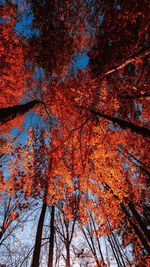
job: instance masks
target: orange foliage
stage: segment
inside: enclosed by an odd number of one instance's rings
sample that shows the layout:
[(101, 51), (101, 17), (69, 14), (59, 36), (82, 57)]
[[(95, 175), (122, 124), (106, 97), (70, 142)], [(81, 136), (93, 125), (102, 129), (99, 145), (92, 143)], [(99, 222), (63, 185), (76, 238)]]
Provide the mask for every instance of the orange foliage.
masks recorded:
[[(39, 24), (38, 17), (35, 23), (43, 30), (42, 35), (41, 46), (38, 42), (39, 54), (35, 54), (35, 48), (31, 47), (33, 64), (39, 63), (50, 77), (51, 69), (54, 73), (61, 74), (57, 78), (47, 82), (46, 78), (40, 81), (40, 90), (38, 90), (39, 80), (33, 84), (38, 86), (35, 95), (40, 97), (44, 104), (39, 110), (39, 114), (44, 120), (45, 124), (52, 124), (52, 129), (49, 131), (45, 129), (30, 129), (27, 141), (22, 148), (19, 144), (15, 149), (8, 145), (2, 149), (12, 151), (13, 157), (10, 161), (10, 168), (11, 176), (6, 184), (2, 177), (1, 183), (8, 192), (10, 197), (18, 191), (23, 191), (25, 199), (38, 197), (46, 194), (47, 205), (53, 205), (61, 201), (63, 202), (63, 210), (68, 220), (73, 220), (75, 216), (82, 225), (87, 225), (90, 219), (90, 212), (95, 216), (95, 221), (98, 226), (97, 232), (98, 236), (109, 236), (114, 229), (121, 236), (124, 246), (132, 243), (134, 253), (138, 261), (142, 259), (143, 249), (140, 238), (135, 230), (136, 226), (140, 232), (141, 226), (137, 218), (131, 210), (129, 204), (134, 204), (134, 208), (143, 221), (144, 206), (148, 199), (147, 178), (149, 157), (148, 140), (139, 135), (129, 127), (122, 127), (116, 128), (114, 123), (92, 113), (91, 110), (102, 112), (112, 117), (116, 117), (139, 126), (147, 127), (149, 123), (143, 121), (148, 118), (148, 100), (142, 100), (141, 95), (148, 92), (145, 81), (148, 70), (143, 59), (134, 60), (135, 76), (134, 70), (130, 71), (125, 65), (109, 76), (105, 74), (110, 68), (107, 57), (103, 59), (103, 65), (97, 61), (101, 71), (94, 80), (92, 76), (94, 71), (91, 66), (88, 73), (82, 71), (75, 77), (67, 75), (67, 69), (71, 55), (70, 49), (62, 67), (62, 60), (67, 53), (66, 45), (71, 44), (68, 40), (68, 33), (74, 32), (77, 26), (80, 28), (80, 36), (72, 39), (73, 49), (81, 50), (90, 44), (89, 37), (90, 31), (86, 34), (87, 17), (81, 16), (79, 23), (74, 25), (66, 23), (63, 27), (67, 33), (63, 40), (67, 40), (62, 54), (61, 42), (56, 50), (58, 54), (58, 61), (55, 65), (56, 54), (51, 58), (45, 61), (45, 51), (43, 47), (48, 37), (44, 24)], [(25, 47), (17, 37), (14, 28), (13, 9), (5, 9), (5, 13), (1, 15), (11, 19), (2, 24), (2, 43), (0, 48), (2, 60), (2, 106), (6, 106), (12, 103), (18, 103), (22, 97), (29, 74), (24, 67), (25, 59)], [(133, 41), (127, 28), (129, 15), (131, 15), (131, 25), (134, 29), (139, 15), (135, 7), (135, 14), (131, 11), (126, 12), (126, 6), (124, 14), (118, 14), (111, 2), (113, 12), (109, 14), (104, 23), (104, 30), (108, 29), (112, 21), (112, 14), (116, 14), (115, 23), (109, 29), (108, 35), (113, 36), (116, 42), (113, 56), (106, 36), (102, 41), (105, 49), (101, 51), (92, 50), (91, 54), (96, 62), (97, 56), (105, 56), (108, 47), (111, 61), (111, 65), (123, 64), (122, 60), (126, 61), (126, 52), (129, 57), (135, 48), (140, 47), (142, 37), (145, 31), (141, 30), (138, 45)], [(128, 37), (131, 43), (129, 48), (120, 47), (121, 59), (119, 62), (117, 47), (122, 44), (121, 29), (119, 24), (119, 37), (116, 27), (117, 20), (125, 29), (124, 38)], [(78, 6), (77, 10), (82, 13), (83, 7)], [(58, 16), (58, 23), (65, 18)], [(49, 137), (50, 141), (46, 144), (45, 139)], [(11, 214), (11, 218), (15, 219), (15, 214)], [(97, 33), (102, 33), (98, 27)], [(142, 107), (139, 112), (139, 103)], [(97, 38), (97, 44), (101, 41)], [(43, 61), (40, 59), (43, 54)], [(122, 5), (127, 5), (123, 1)], [(144, 16), (142, 11), (143, 21)]]

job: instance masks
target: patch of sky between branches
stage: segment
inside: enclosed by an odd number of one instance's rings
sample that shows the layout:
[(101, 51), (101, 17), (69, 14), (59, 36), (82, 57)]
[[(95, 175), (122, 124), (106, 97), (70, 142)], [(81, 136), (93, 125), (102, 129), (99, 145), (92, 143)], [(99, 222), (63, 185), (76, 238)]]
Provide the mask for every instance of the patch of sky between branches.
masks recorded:
[[(11, 133), (15, 138), (17, 135), (17, 142), (21, 143), (21, 145), (25, 145), (26, 142), (28, 137), (28, 133), (30, 128), (38, 127), (42, 129), (43, 128), (47, 128), (45, 129), (50, 130), (51, 126), (49, 123), (49, 125), (45, 123), (43, 119), (39, 114), (32, 112), (28, 112), (26, 115), (26, 117), (22, 125), (23, 127), (23, 131), (19, 129), (14, 127), (11, 131)], [(55, 120), (53, 120), (53, 123), (56, 124)]]
[(44, 77), (45, 73), (43, 68), (39, 67), (37, 67), (34, 74), (34, 78), (35, 80), (39, 80)]
[(99, 23), (102, 24), (104, 20), (105, 16), (104, 18), (104, 15), (99, 15), (98, 18)]
[(125, 170), (129, 169), (129, 164), (128, 163), (124, 163), (124, 168)]
[(73, 74), (75, 77), (80, 69), (81, 70), (86, 69), (89, 63), (89, 59), (88, 55), (84, 53), (78, 52), (74, 57), (72, 60), (68, 69), (68, 74)]
[(122, 130), (122, 129), (119, 125), (111, 123), (108, 124), (109, 129), (111, 129), (113, 131), (117, 131), (117, 132)]
[(0, 16), (0, 24), (6, 23), (10, 21), (10, 19), (8, 18), (4, 18)]
[(16, 22), (15, 27), (16, 32), (20, 35), (20, 34), (27, 38), (30, 38), (34, 36), (38, 36), (40, 35), (40, 31), (37, 29), (32, 27), (33, 20), (33, 16), (31, 12), (31, 11), (29, 12), (24, 12), (24, 13), (19, 21)]

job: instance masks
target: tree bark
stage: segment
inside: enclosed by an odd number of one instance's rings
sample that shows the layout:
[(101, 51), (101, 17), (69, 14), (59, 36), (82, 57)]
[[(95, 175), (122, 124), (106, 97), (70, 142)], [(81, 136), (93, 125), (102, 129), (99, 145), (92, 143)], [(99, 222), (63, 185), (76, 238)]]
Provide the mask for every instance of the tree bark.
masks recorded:
[(132, 56), (125, 60), (119, 65), (106, 72), (105, 73), (106, 76), (115, 72), (125, 67), (125, 66), (142, 58), (149, 55), (150, 53), (150, 48), (146, 48), (148, 49), (144, 49)]
[(97, 256), (95, 244), (93, 240), (93, 237), (91, 236), (89, 231), (90, 231), (86, 226), (86, 228), (88, 232), (88, 234), (86, 233), (82, 224), (80, 224), (81, 226), (82, 232), (87, 242), (91, 252), (97, 265), (97, 267), (102, 267), (102, 265), (100, 264)]
[[(124, 204), (124, 203), (121, 202), (120, 205), (120, 207), (123, 212), (127, 217), (135, 233), (138, 237), (140, 239), (141, 243), (146, 251), (148, 252), (146, 253), (150, 253), (150, 248), (149, 244), (147, 240), (136, 224), (133, 222), (132, 217), (128, 211), (128, 210)], [(119, 198), (116, 194), (115, 195), (113, 191), (108, 184), (105, 183), (103, 184), (105, 189), (110, 191), (112, 195), (113, 195), (115, 199), (119, 200)], [(138, 221), (137, 222), (138, 224)]]
[(51, 216), (50, 229), (50, 233), (49, 246), (49, 250), (48, 263), (48, 267), (53, 267), (53, 258), (54, 244), (54, 240), (55, 230), (54, 226), (55, 214), (55, 207), (56, 206), (52, 205), (51, 210)]
[[(126, 148), (121, 145), (119, 145), (120, 148), (125, 151), (126, 154), (131, 158), (135, 160), (134, 163), (134, 164), (142, 170), (148, 177), (149, 178), (150, 178), (150, 174), (149, 170), (148, 170), (146, 165), (140, 160), (138, 159), (132, 154), (126, 149), (128, 148)], [(146, 180), (149, 182), (149, 179)], [(131, 162), (133, 162), (132, 159)]]
[(138, 94), (132, 95), (126, 95), (122, 96), (122, 99), (132, 99), (130, 100), (134, 99), (132, 100), (139, 99), (144, 99), (149, 100), (150, 98), (150, 94), (148, 93), (142, 93), (144, 94), (139, 93)]
[(137, 134), (142, 136), (143, 137), (150, 138), (150, 129), (140, 126), (137, 125), (133, 123), (126, 121), (125, 120), (110, 116), (94, 110), (88, 109), (86, 110), (89, 110), (92, 114), (105, 119), (118, 125), (123, 129), (129, 129), (133, 132)]
[(107, 237), (111, 247), (114, 257), (116, 261), (118, 267), (121, 267), (121, 264), (118, 256), (114, 245), (112, 240), (110, 236), (108, 235)]
[(5, 229), (3, 225), (0, 227), (0, 240), (1, 240), (5, 232)]
[(111, 233), (110, 238), (111, 238), (114, 245), (114, 248), (116, 251), (117, 256), (118, 254), (119, 262), (122, 262), (121, 265), (122, 266), (126, 267), (125, 264), (122, 254), (120, 247), (120, 243), (119, 245), (118, 242), (114, 233), (112, 229), (108, 219), (107, 218), (107, 223)]
[(97, 232), (95, 223), (94, 219), (92, 215), (92, 212), (90, 215), (91, 219), (94, 229), (97, 242), (99, 251), (103, 264), (105, 265), (105, 263), (103, 255), (101, 248), (101, 246), (99, 238)]
[(43, 228), (45, 215), (46, 213), (47, 204), (46, 204), (44, 200), (43, 203), (42, 208), (39, 220), (37, 229), (36, 238), (34, 249), (32, 263), (32, 265), (30, 266), (35, 267), (39, 267), (40, 253), (41, 249), (42, 235)]
[(68, 242), (66, 242), (66, 267), (71, 267), (70, 262), (70, 243)]
[(148, 230), (146, 225), (139, 214), (135, 208), (134, 203), (130, 202), (129, 201), (128, 205), (135, 219), (138, 223), (142, 231), (145, 235), (145, 236), (150, 243), (150, 231)]
[(24, 114), (34, 107), (37, 104), (41, 103), (41, 102), (37, 100), (32, 100), (34, 101), (31, 101), (25, 104), (17, 105), (5, 108), (1, 108), (0, 111), (0, 125), (5, 123), (11, 120), (12, 120), (18, 116), (20, 116)]
[(132, 227), (134, 231), (139, 238), (141, 242), (141, 243), (146, 251), (147, 251), (148, 255), (150, 252), (150, 247), (146, 239), (143, 235), (141, 231), (139, 229), (135, 223), (133, 223), (132, 218), (129, 213), (127, 209), (123, 203), (121, 203), (120, 206), (122, 210), (129, 220), (130, 224)]

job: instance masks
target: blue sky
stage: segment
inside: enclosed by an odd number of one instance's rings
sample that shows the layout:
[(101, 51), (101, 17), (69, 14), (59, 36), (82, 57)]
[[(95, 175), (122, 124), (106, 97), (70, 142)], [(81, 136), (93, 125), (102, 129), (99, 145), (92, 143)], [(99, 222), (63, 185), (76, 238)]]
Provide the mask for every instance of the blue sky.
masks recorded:
[(32, 27), (33, 17), (32, 13), (29, 11), (27, 12), (25, 12), (19, 21), (16, 23), (15, 28), (18, 34), (20, 34), (27, 38), (29, 38), (33, 36), (38, 36), (40, 33), (38, 29)]

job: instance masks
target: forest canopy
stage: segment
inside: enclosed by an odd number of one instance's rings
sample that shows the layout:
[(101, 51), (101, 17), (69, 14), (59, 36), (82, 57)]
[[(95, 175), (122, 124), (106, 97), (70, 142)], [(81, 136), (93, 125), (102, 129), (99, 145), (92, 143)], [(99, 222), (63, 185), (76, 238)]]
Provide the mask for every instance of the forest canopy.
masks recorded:
[(107, 266), (130, 267), (149, 267), (150, 241), (150, 211), (149, 196), (150, 174), (149, 162), (150, 154), (150, 114), (149, 110), (150, 102), (149, 76), (150, 36), (150, 7), (147, 0), (110, 0), (106, 1), (92, 0), (18, 0), (16, 1), (1, 1), (0, 6), (0, 125), (1, 132), (0, 146), (0, 266), (11, 267), (40, 267), (44, 266), (51, 267), (103, 267)]

